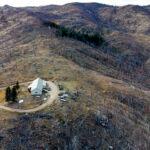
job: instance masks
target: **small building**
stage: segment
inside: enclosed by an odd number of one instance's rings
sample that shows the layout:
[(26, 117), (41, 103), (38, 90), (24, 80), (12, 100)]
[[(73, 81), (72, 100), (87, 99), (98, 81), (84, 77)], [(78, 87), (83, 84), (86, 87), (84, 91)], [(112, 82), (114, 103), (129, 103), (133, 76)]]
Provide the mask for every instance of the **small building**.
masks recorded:
[(42, 95), (43, 89), (46, 88), (47, 84), (46, 81), (39, 78), (35, 79), (28, 87), (28, 91), (32, 93), (30, 94), (34, 96), (38, 96)]

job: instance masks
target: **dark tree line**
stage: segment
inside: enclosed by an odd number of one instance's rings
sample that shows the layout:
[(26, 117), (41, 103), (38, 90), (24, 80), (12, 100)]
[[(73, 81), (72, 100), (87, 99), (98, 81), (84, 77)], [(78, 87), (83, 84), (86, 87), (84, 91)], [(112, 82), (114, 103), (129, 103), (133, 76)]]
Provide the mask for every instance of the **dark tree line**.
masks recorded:
[(43, 25), (48, 27), (49, 26), (53, 28), (59, 29), (60, 27), (60, 26), (53, 22), (45, 21), (44, 20)]
[(6, 88), (5, 97), (6, 101), (8, 102), (13, 101), (11, 102), (16, 102), (18, 94), (18, 91), (20, 87), (19, 84), (18, 80), (16, 84), (16, 86), (15, 84), (12, 88), (8, 87)]
[(48, 26), (54, 28), (58, 29), (57, 30), (56, 34), (58, 35), (56, 36), (67, 37), (72, 38), (83, 42), (89, 44), (89, 45), (100, 46), (105, 42), (104, 38), (98, 33), (93, 33), (89, 34), (87, 33), (83, 33), (76, 31), (73, 29), (68, 28), (58, 25), (53, 22), (44, 22), (43, 25)]

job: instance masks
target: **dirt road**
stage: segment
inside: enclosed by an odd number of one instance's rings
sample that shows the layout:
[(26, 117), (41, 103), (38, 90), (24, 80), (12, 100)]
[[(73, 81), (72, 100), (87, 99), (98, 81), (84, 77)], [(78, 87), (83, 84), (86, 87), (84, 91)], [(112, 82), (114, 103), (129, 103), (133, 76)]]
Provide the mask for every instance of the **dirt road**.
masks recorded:
[(39, 111), (43, 109), (48, 106), (50, 106), (53, 102), (55, 100), (58, 98), (59, 91), (57, 86), (52, 82), (48, 81), (47, 83), (48, 83), (51, 89), (50, 93), (49, 91), (50, 96), (48, 100), (44, 103), (37, 107), (30, 109), (26, 110), (22, 109), (16, 109), (1, 105), (0, 104), (0, 109), (2, 109), (10, 112), (19, 113), (31, 113)]

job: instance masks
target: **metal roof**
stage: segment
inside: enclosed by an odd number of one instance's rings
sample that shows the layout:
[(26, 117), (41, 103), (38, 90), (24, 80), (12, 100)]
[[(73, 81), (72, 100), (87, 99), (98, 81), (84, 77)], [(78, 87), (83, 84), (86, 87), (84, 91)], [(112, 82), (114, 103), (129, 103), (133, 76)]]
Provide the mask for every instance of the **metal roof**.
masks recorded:
[(33, 83), (29, 85), (28, 88), (31, 88), (31, 92), (32, 91), (36, 89), (42, 90), (45, 85), (46, 87), (46, 81), (43, 80), (39, 78), (36, 79), (32, 82)]

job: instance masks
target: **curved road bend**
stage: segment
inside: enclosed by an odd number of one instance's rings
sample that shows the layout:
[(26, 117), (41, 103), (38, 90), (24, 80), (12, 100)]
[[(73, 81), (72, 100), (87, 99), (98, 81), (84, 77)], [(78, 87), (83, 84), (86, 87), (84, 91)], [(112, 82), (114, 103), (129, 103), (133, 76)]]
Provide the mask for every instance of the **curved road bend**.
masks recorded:
[(16, 109), (5, 106), (0, 105), (0, 109), (2, 109), (10, 112), (19, 113), (31, 113), (39, 111), (43, 109), (48, 106), (49, 106), (53, 103), (54, 99), (55, 101), (58, 97), (59, 92), (58, 88), (53, 82), (47, 81), (48, 85), (51, 87), (51, 91), (49, 92), (50, 94), (50, 96), (48, 100), (44, 103), (37, 107), (30, 109), (25, 110), (23, 109)]

